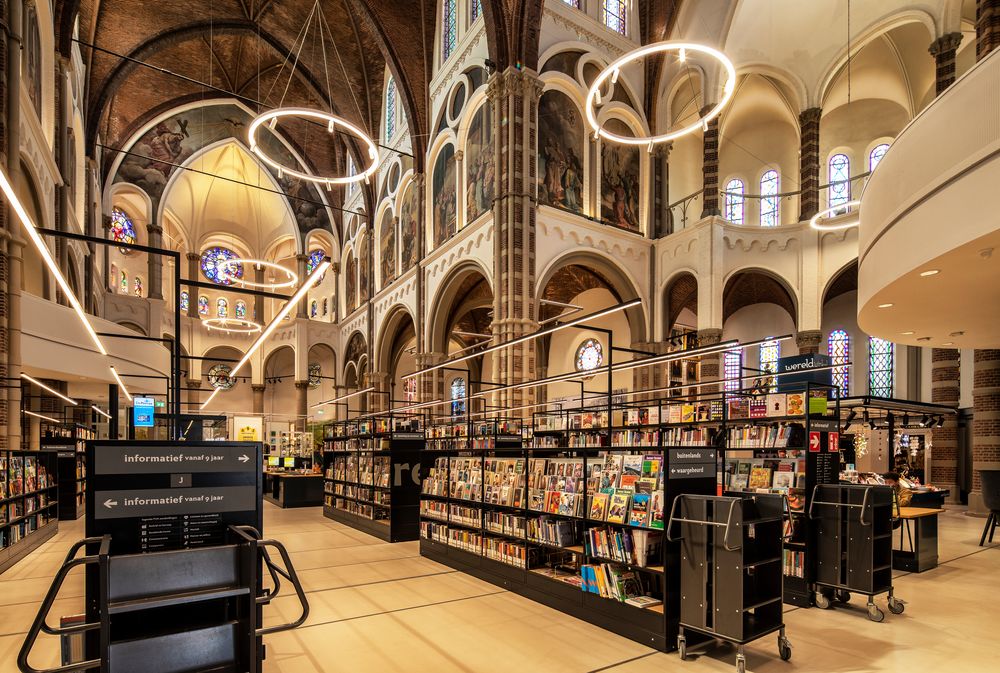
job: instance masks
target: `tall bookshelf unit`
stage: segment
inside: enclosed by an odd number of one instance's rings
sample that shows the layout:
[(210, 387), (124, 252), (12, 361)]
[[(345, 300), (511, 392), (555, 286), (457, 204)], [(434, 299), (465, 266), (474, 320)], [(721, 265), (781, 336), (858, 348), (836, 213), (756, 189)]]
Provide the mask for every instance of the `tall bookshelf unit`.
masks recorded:
[(96, 439), (96, 431), (78, 424), (70, 427), (51, 428), (41, 439), (41, 448), (56, 453), (56, 472), (58, 484), (58, 520), (75, 520), (85, 513), (87, 477), (85, 459), (85, 449), (87, 441)]
[(419, 486), (424, 435), (419, 417), (409, 417), (388, 416), (326, 424), (323, 431), (324, 516), (363, 531), (389, 542), (417, 540), (419, 533)]
[(0, 451), (0, 572), (3, 572), (55, 534), (58, 526), (56, 488), (56, 453), (49, 451), (9, 451)]

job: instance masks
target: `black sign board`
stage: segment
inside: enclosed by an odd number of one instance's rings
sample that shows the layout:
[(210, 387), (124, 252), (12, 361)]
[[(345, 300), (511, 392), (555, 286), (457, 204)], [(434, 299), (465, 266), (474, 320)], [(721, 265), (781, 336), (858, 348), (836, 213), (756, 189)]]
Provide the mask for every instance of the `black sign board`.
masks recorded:
[(261, 443), (243, 442), (98, 441), (88, 443), (86, 456), (88, 477), (86, 527), (87, 537), (108, 534), (112, 536), (112, 555), (179, 549), (223, 543), (229, 525), (249, 525), (260, 531), (262, 527), (262, 448)]
[(808, 371), (815, 368), (829, 366), (832, 362), (831, 358), (824, 354), (806, 354), (778, 358), (777, 370), (782, 376), (777, 377), (777, 392), (792, 392), (801, 391), (807, 383), (812, 383), (832, 385), (832, 371), (828, 369), (821, 371)]

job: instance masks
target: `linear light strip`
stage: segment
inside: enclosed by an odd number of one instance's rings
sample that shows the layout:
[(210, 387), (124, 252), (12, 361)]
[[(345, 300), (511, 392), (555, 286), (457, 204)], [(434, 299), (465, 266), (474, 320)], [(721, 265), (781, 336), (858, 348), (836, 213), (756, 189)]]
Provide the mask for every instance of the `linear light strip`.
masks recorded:
[[(318, 282), (321, 278), (332, 265), (330, 258), (327, 257), (314, 268), (313, 272), (303, 283), (294, 295), (292, 295), (272, 320), (260, 333), (257, 338), (247, 350), (242, 358), (229, 373), (228, 376), (233, 377), (248, 363), (253, 355), (279, 326), (281, 322)], [(203, 411), (221, 389), (217, 388), (199, 408)]]
[(326, 405), (333, 404), (364, 394), (375, 391), (377, 389), (373, 386), (350, 393), (325, 401), (312, 405), (311, 408), (315, 408)]
[(91, 408), (107, 418), (111, 420), (112, 416), (95, 405), (91, 405)]
[(132, 396), (127, 389), (124, 382), (118, 373), (114, 365), (110, 365), (110, 369), (120, 389), (125, 396), (128, 401), (132, 402), (133, 399)]
[(36, 379), (22, 372), (21, 377), (26, 380), (36, 385), (41, 388), (75, 406), (78, 405), (78, 402), (67, 396), (57, 391)]
[(437, 399), (437, 400), (429, 402), (415, 404), (402, 407), (393, 408), (386, 411), (371, 412), (357, 417), (354, 420), (358, 420), (372, 417), (392, 415), (398, 412), (409, 411), (448, 403), (441, 399)]
[(590, 314), (588, 314), (571, 320), (565, 323), (561, 323), (552, 327), (547, 328), (489, 347), (477, 352), (448, 360), (402, 376), (404, 381), (448, 366), (506, 348), (530, 341), (555, 332), (562, 329), (574, 326), (640, 305), (642, 300), (637, 298)]
[(109, 355), (92, 325), (82, 306), (60, 270), (49, 249), (39, 234), (35, 225), (20, 202), (12, 187), (4, 170), (0, 166), (0, 188), (23, 226), (29, 237), (52, 274), (99, 351), (103, 355)]
[(47, 416), (34, 412), (27, 410), (22, 410), (24, 414), (55, 423), (63, 423), (63, 421)]

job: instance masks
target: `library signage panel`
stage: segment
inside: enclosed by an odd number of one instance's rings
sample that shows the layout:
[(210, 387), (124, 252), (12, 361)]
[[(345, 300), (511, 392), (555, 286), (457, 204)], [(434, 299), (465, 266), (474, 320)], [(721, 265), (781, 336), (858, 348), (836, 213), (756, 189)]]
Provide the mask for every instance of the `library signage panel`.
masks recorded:
[(823, 369), (819, 371), (809, 371), (817, 368), (828, 367), (832, 364), (831, 358), (824, 354), (805, 354), (793, 356), (780, 357), (777, 362), (777, 373), (782, 375), (777, 378), (777, 392), (794, 392), (800, 390), (808, 383), (832, 385), (832, 369)]
[(208, 507), (216, 513), (254, 510), (255, 489), (252, 485), (240, 486), (225, 486), (202, 488), (133, 489), (109, 491), (95, 490), (96, 509), (94, 516), (98, 519), (114, 519), (140, 517), (160, 517), (172, 515), (203, 514)]
[(154, 398), (134, 396), (133, 401), (133, 415), (134, 425), (136, 428), (143, 427), (154, 427), (155, 402)]
[(675, 465), (670, 466), (668, 474), (668, 479), (692, 479), (715, 478), (716, 472), (716, 464), (713, 462), (709, 463), (698, 463)]
[(692, 449), (682, 449), (670, 451), (670, 456), (671, 462), (675, 464), (682, 463), (708, 463), (715, 464), (717, 455), (717, 450), (708, 448), (696, 448)]
[(150, 447), (128, 444), (105, 447), (95, 455), (94, 474), (133, 474), (137, 471), (150, 474), (176, 473), (253, 472), (257, 469), (253, 457), (254, 451), (241, 446), (227, 445), (215, 445), (211, 443), (206, 446), (189, 445)]

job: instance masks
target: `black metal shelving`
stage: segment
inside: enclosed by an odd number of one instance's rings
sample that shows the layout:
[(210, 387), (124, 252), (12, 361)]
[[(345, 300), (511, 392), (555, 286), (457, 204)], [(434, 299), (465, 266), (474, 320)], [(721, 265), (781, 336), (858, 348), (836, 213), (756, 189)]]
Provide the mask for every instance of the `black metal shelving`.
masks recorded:
[(57, 505), (56, 454), (51, 451), (0, 451), (0, 574), (54, 535), (58, 527)]

